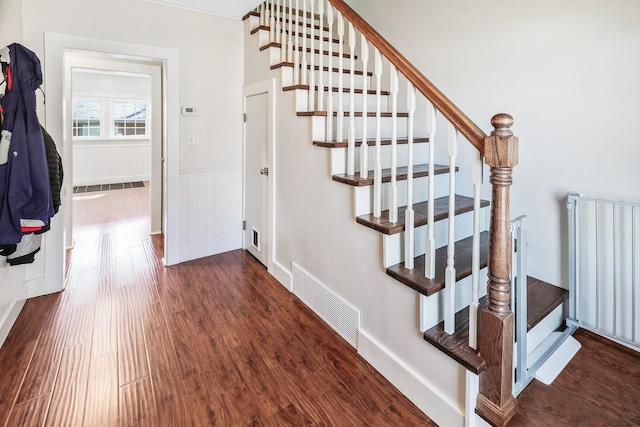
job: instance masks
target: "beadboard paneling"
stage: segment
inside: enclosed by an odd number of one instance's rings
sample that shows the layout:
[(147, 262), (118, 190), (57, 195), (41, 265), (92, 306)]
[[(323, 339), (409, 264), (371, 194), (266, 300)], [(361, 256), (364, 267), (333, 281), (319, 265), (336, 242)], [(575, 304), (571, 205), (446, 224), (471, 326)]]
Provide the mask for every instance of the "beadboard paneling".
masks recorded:
[(110, 142), (103, 144), (74, 144), (73, 153), (73, 185), (90, 185), (149, 180), (151, 168), (151, 146), (149, 141), (141, 141), (127, 144)]
[(207, 170), (185, 171), (180, 173), (181, 219), (180, 240), (181, 244), (180, 253), (181, 262), (212, 255), (240, 248), (242, 244), (242, 170), (238, 168), (229, 170)]

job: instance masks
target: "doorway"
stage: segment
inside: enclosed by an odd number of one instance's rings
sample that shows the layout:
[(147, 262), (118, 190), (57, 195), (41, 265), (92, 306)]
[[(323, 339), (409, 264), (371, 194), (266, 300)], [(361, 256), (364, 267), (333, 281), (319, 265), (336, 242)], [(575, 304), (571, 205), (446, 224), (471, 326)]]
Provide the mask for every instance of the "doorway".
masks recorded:
[(271, 79), (248, 86), (244, 88), (244, 111), (245, 115), (244, 138), (244, 217), (244, 234), (243, 247), (264, 265), (270, 273), (274, 275), (274, 267), (280, 267), (275, 263), (276, 249), (274, 244), (275, 228), (274, 202), (275, 196), (276, 165), (275, 158), (275, 81)]
[(270, 237), (268, 231), (268, 183), (269, 179), (268, 136), (268, 93), (261, 93), (246, 97), (245, 104), (245, 150), (246, 154), (245, 167), (245, 248), (264, 265), (268, 267), (268, 257)]

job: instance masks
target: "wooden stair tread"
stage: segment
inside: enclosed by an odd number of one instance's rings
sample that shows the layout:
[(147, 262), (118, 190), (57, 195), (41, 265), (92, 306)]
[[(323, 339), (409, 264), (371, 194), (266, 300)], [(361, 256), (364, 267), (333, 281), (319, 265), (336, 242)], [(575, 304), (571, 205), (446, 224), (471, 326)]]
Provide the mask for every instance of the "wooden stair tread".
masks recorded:
[[(447, 334), (444, 330), (444, 322), (441, 322), (430, 329), (424, 332), (424, 339), (467, 369), (475, 374), (479, 374), (486, 370), (486, 361), (482, 358), (477, 350), (469, 346), (469, 306), (456, 313), (455, 318), (456, 329), (453, 335)], [(480, 307), (486, 306), (486, 296), (480, 300)]]
[[(369, 186), (373, 185), (373, 180), (374, 172), (369, 170), (367, 178), (361, 178), (359, 172), (357, 172), (352, 176), (345, 174), (337, 174), (332, 177), (334, 181), (358, 187)], [(421, 164), (417, 165), (414, 165), (414, 178), (416, 178), (428, 176), (428, 164)], [(407, 179), (407, 166), (397, 167), (397, 180), (399, 181)], [(434, 175), (449, 173), (449, 166), (436, 164), (434, 166)], [(390, 182), (391, 174), (391, 168), (382, 169), (382, 182)]]
[[(260, 47), (260, 51), (263, 51), (272, 47), (282, 48), (281, 43), (275, 42), (271, 42), (267, 44)], [(301, 52), (304, 51), (307, 53), (311, 53), (311, 48), (307, 46), (306, 50), (301, 46), (297, 46), (297, 50)], [(351, 57), (350, 53), (343, 53), (342, 58), (346, 59), (350, 59)], [(331, 53), (333, 57), (339, 57), (340, 53), (336, 51)], [(328, 50), (323, 50), (322, 55), (326, 56), (330, 55)], [(320, 49), (313, 49), (314, 54), (321, 54)], [(358, 55), (354, 55), (354, 59), (358, 59)]]
[[(251, 30), (250, 34), (254, 34), (260, 31), (261, 30), (270, 31), (271, 27), (268, 25), (259, 25), (259, 26)], [(340, 43), (339, 39), (331, 38), (331, 42), (335, 44), (339, 44)], [(330, 41), (329, 37), (324, 36), (323, 38), (323, 42), (328, 42)], [(314, 35), (314, 40), (320, 40), (320, 36), (316, 35)], [(307, 33), (306, 37), (307, 39), (311, 39), (311, 34)], [(299, 33), (294, 32), (294, 35), (298, 35), (299, 36), (303, 34)], [(282, 32), (288, 34), (290, 34), (288, 30), (284, 31)]]
[[(296, 85), (287, 86), (283, 87), (283, 91), (290, 91), (299, 89), (304, 90), (309, 90), (310, 86), (307, 84), (300, 84)], [(363, 89), (357, 88), (353, 90), (355, 94), (363, 94)], [(367, 95), (376, 95), (376, 90), (367, 90)], [(390, 95), (390, 91), (381, 91), (381, 95), (386, 96)], [(350, 93), (350, 88), (343, 87), (343, 93)], [(332, 92), (339, 92), (339, 87), (332, 87)], [(330, 89), (325, 85), (324, 90), (326, 93)], [(316, 91), (320, 88), (317, 86), (314, 87)]]
[[(297, 116), (303, 117), (316, 116), (327, 116), (327, 111), (303, 111), (301, 112), (296, 112)], [(409, 112), (398, 112), (397, 115), (398, 118), (405, 118), (409, 117)], [(389, 118), (393, 117), (391, 112), (382, 112), (380, 117)], [(366, 117), (376, 118), (376, 112), (368, 112)], [(363, 112), (355, 112), (353, 117), (363, 117)], [(344, 117), (350, 117), (350, 111), (344, 111)], [(333, 113), (333, 117), (337, 117), (338, 113), (337, 111)]]
[[(320, 147), (329, 148), (346, 148), (349, 142), (345, 141), (341, 142), (331, 141), (313, 141), (313, 145)], [(414, 137), (414, 143), (429, 143), (429, 138), (427, 137)], [(398, 145), (404, 145), (408, 144), (408, 138), (400, 138), (396, 140)], [(368, 138), (367, 140), (369, 147), (374, 147), (376, 142), (375, 138)], [(386, 146), (391, 145), (391, 139), (381, 139), (381, 145)], [(356, 147), (362, 146), (362, 140), (358, 138), (355, 142)]]
[[(468, 346), (468, 334), (469, 308), (467, 306), (456, 314), (456, 329), (453, 335), (445, 334), (443, 321), (423, 333), (425, 340), (435, 346), (474, 373), (482, 372), (484, 360), (478, 355), (476, 350)], [(527, 290), (527, 331), (531, 330), (550, 313), (568, 298), (568, 291), (535, 278), (529, 276)], [(484, 307), (488, 297), (484, 296), (480, 301), (480, 307)]]
[[(415, 258), (414, 263), (414, 268), (410, 270), (405, 268), (404, 263), (397, 264), (386, 269), (387, 274), (397, 280), (424, 295), (430, 296), (442, 290), (445, 286), (445, 273), (447, 258), (447, 247), (445, 246), (436, 250), (435, 261), (436, 276), (432, 279), (425, 278), (425, 255), (421, 255)], [(470, 276), (472, 272), (472, 249), (473, 237), (468, 238), (455, 242), (455, 254), (456, 282)], [(485, 268), (487, 265), (489, 240), (487, 231), (480, 233), (480, 269)]]
[[(533, 277), (529, 276), (527, 284), (527, 332), (534, 327), (557, 307), (568, 299), (569, 295), (568, 290), (558, 287)], [(516, 294), (512, 290), (512, 295)]]
[[(281, 62), (270, 67), (273, 70), (284, 67), (294, 67), (294, 62)], [(364, 74), (362, 70), (354, 70), (355, 75), (362, 75)], [(350, 70), (346, 68), (342, 69), (343, 74), (351, 74)], [(338, 67), (332, 67), (332, 72), (339, 73), (340, 71)], [(329, 66), (323, 66), (323, 71), (329, 71)], [(374, 72), (367, 72), (367, 76), (372, 77)], [(315, 64), (314, 69), (319, 71), (319, 66)], [(311, 69), (311, 65), (307, 63), (307, 69)], [(302, 63), (298, 66), (302, 67)]]
[[(381, 217), (376, 218), (371, 214), (357, 216), (356, 221), (361, 224), (387, 235), (397, 234), (405, 230), (405, 218), (406, 206), (399, 208), (398, 215), (398, 222), (394, 223), (389, 221), (389, 210), (381, 211)], [(445, 196), (434, 200), (434, 221), (439, 221), (448, 217), (449, 201), (449, 197)], [(468, 212), (473, 211), (474, 199), (467, 196), (455, 195), (455, 214), (458, 215)], [(415, 227), (426, 225), (427, 221), (428, 202), (415, 203), (413, 207), (414, 211), (414, 223)], [(485, 200), (481, 200), (481, 207), (489, 206), (489, 201)]]

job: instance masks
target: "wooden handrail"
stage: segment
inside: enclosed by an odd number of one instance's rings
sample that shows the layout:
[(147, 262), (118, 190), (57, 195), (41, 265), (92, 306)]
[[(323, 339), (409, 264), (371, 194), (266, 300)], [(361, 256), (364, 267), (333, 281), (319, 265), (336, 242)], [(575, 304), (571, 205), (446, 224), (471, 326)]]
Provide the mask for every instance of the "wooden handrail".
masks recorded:
[(422, 94), (463, 134), (480, 153), (484, 155), (484, 141), (487, 135), (430, 81), (412, 64), (353, 9), (342, 0), (329, 0), (332, 5), (362, 34), (379, 50), (381, 54), (389, 60), (416, 88)]

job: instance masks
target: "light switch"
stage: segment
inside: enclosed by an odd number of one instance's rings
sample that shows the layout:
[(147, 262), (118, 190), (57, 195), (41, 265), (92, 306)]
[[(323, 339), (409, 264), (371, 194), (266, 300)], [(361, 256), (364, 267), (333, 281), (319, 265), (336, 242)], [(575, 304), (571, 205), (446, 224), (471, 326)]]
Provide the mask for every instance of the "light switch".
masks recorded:
[(193, 135), (188, 135), (188, 145), (191, 146), (200, 145), (199, 136), (200, 135), (195, 135), (191, 134)]

